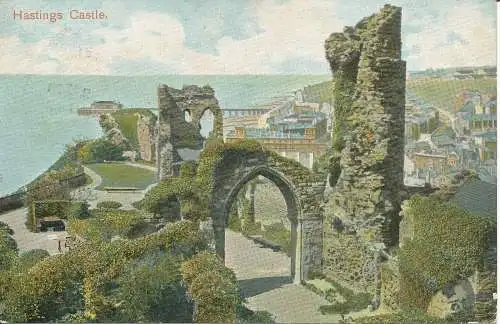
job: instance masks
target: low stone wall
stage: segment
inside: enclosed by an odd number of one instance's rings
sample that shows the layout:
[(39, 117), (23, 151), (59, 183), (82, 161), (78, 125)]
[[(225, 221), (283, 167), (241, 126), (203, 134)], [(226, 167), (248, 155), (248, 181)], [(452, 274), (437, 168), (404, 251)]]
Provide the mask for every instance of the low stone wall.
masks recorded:
[(376, 296), (378, 270), (380, 265), (378, 253), (369, 249), (361, 239), (355, 235), (350, 235), (341, 233), (331, 234), (326, 232), (323, 241), (323, 253), (324, 257), (323, 264), (323, 272), (327, 278), (336, 282), (343, 286), (347, 287), (356, 292), (365, 292)]
[(20, 208), (24, 205), (24, 201), (26, 194), (25, 192), (22, 192), (18, 193), (6, 196), (0, 198), (0, 213), (5, 212), (19, 208)]

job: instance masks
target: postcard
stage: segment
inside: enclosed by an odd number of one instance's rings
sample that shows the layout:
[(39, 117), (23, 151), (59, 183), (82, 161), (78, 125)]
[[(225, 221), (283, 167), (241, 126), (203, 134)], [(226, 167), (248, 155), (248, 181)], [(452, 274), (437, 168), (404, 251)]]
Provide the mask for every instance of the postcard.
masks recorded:
[(484, 0), (359, 0), (241, 0), (235, 1), (15, 0), (0, 3), (0, 322), (252, 323), (495, 323), (497, 306), (497, 66), (497, 4)]

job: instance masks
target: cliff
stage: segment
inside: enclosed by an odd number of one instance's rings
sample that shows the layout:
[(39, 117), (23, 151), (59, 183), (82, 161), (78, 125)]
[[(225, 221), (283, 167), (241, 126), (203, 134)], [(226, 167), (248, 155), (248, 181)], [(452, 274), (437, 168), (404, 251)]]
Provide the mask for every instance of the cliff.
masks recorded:
[(109, 114), (102, 114), (100, 117), (100, 124), (104, 131), (106, 137), (112, 142), (117, 145), (125, 144), (131, 150), (138, 152), (141, 160), (152, 161), (155, 159), (155, 150), (156, 128), (157, 117), (149, 110), (137, 108), (138, 109), (124, 109), (120, 111)]

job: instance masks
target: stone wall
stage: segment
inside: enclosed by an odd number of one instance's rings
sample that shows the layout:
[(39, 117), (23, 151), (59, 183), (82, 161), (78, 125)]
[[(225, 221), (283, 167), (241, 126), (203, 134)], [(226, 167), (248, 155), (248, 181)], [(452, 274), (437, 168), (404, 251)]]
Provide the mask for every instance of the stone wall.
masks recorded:
[(346, 27), (343, 33), (333, 33), (325, 43), (326, 55), (333, 72), (336, 90), (336, 119), (332, 136), (337, 153), (332, 156), (332, 170), (337, 170), (333, 177), (334, 189), (328, 200), (324, 222), (325, 241), (324, 258), (325, 274), (333, 280), (338, 279), (348, 286), (377, 295), (379, 251), (397, 243), (398, 224), (401, 199), (400, 193), (403, 189), (405, 83), (405, 62), (401, 60), (401, 8), (386, 5), (380, 12), (362, 20), (354, 27)]
[(216, 248), (218, 255), (224, 259), (224, 246), (225, 242), (224, 229), (229, 210), (236, 198), (238, 193), (246, 183), (260, 175), (269, 179), (277, 186), (283, 195), (287, 208), (287, 213), (292, 229), (292, 241), (296, 241), (296, 253), (291, 257), (296, 266), (291, 269), (295, 282), (306, 279), (311, 271), (317, 271), (321, 270), (322, 248), (322, 194), (324, 183), (321, 178), (295, 161), (284, 158), (273, 152), (262, 150), (264, 151), (245, 154), (235, 151), (223, 157), (218, 167), (214, 171), (214, 182), (212, 187), (211, 212), (214, 228)]
[[(205, 110), (209, 110), (215, 115), (214, 128), (215, 136), (222, 136), (222, 112), (214, 95), (213, 89), (208, 86), (201, 87), (195, 86), (184, 86), (181, 90), (162, 85), (158, 90), (159, 115), (158, 128), (156, 142), (158, 176), (160, 180), (173, 176), (178, 168), (173, 165), (183, 161), (176, 150), (184, 148), (195, 150), (201, 150), (203, 147), (203, 139), (200, 133), (200, 120)], [(185, 120), (184, 113), (187, 109), (193, 119), (189, 122)]]
[(135, 114), (138, 118), (137, 123), (137, 131), (140, 159), (147, 161), (154, 161), (156, 157), (155, 158), (156, 125), (156, 119), (140, 114)]

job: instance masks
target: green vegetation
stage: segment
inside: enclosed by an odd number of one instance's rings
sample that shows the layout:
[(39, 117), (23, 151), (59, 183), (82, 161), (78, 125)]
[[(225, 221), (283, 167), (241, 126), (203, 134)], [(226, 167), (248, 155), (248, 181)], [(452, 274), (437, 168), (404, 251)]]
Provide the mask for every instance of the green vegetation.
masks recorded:
[[(311, 273), (309, 276), (312, 280), (304, 283), (306, 287), (333, 303), (332, 305), (323, 305), (318, 308), (322, 314), (347, 314), (350, 312), (357, 312), (366, 309), (371, 303), (373, 298), (370, 294), (364, 293), (356, 293), (350, 289), (343, 286), (334, 281), (327, 278), (322, 273)], [(318, 288), (314, 282), (317, 280), (323, 281), (327, 283), (325, 290)]]
[(223, 263), (212, 253), (202, 252), (182, 264), (182, 270), (183, 278), (188, 286), (188, 290), (192, 297), (197, 302), (197, 308), (194, 320), (198, 322), (227, 323), (232, 323), (236, 320), (237, 308), (241, 304), (241, 300), (238, 288), (236, 282), (236, 277), (233, 271), (225, 267)]
[(399, 312), (395, 313), (358, 318), (354, 320), (344, 320), (339, 323), (346, 324), (412, 324), (416, 323), (423, 324), (453, 324), (458, 322), (453, 322), (432, 317), (426, 314), (423, 310), (406, 309)]
[(104, 161), (122, 161), (126, 159), (126, 158), (122, 156), (123, 152), (128, 149), (125, 145), (117, 145), (106, 139), (99, 139), (90, 141), (82, 145), (78, 148), (77, 155), (77, 159), (82, 163), (100, 163)]
[[(65, 254), (46, 257), (29, 268), (15, 266), (16, 262), (12, 263), (5, 271), (0, 272), (0, 302), (3, 318), (10, 322), (48, 322), (61, 321), (106, 322), (187, 322), (191, 317), (190, 302), (186, 300), (186, 291), (181, 282), (181, 264), (206, 248), (205, 243), (200, 240), (196, 226), (189, 222), (178, 222), (162, 232), (132, 240), (124, 240), (113, 242), (87, 241)], [(224, 282), (231, 281), (233, 277), (226, 279), (227, 271), (221, 273), (211, 270)], [(225, 297), (225, 290), (215, 284), (210, 287), (218, 291), (217, 297)], [(219, 314), (219, 316), (231, 317), (231, 314)], [(2, 264), (7, 260), (2, 253)], [(226, 309), (229, 313), (235, 307), (230, 307)], [(208, 319), (209, 322), (219, 322), (214, 319)], [(13, 261), (18, 256), (14, 252)], [(223, 269), (222, 263), (218, 269)]]
[(264, 238), (280, 246), (281, 250), (285, 252), (289, 256), (293, 255), (293, 248), (291, 242), (291, 235), (290, 230), (285, 227), (282, 223), (275, 223), (267, 226), (264, 226), (263, 235)]
[(136, 235), (137, 230), (136, 226), (142, 226), (140, 222), (144, 219), (137, 210), (129, 210), (97, 209), (92, 211), (93, 217), (86, 219), (73, 219), (69, 220), (67, 229), (70, 234), (79, 236), (83, 238), (98, 241), (108, 241), (117, 236), (125, 238), (129, 238)]
[(138, 146), (138, 141), (137, 126), (138, 116), (133, 113), (126, 111), (118, 111), (120, 112), (113, 113), (112, 116), (117, 122), (122, 133), (128, 141), (131, 147), (137, 150)]
[(429, 79), (411, 79), (406, 82), (407, 89), (413, 92), (416, 96), (429, 103), (446, 110), (446, 111), (453, 112), (458, 98), (456, 96), (465, 90), (477, 91), (483, 94), (496, 93), (496, 79), (457, 80)]
[(97, 189), (101, 189), (105, 187), (135, 187), (139, 189), (143, 189), (155, 182), (155, 174), (151, 170), (140, 168), (118, 163), (99, 163), (97, 164), (89, 164), (88, 167), (100, 175), (103, 180), (101, 184)]
[(100, 209), (117, 209), (121, 207), (123, 205), (119, 202), (115, 201), (102, 201), (98, 203), (97, 203), (96, 207)]
[(308, 102), (312, 102), (319, 103), (327, 102), (331, 103), (333, 100), (333, 91), (334, 85), (332, 81), (326, 81), (321, 83), (313, 85), (307, 86), (304, 89), (304, 101)]
[(443, 289), (445, 285), (455, 283), (472, 275), (476, 269), (480, 269), (489, 245), (489, 241), (496, 228), (495, 220), (471, 214), (457, 206), (442, 202), (435, 198), (421, 197), (417, 195), (411, 198), (404, 207), (405, 218), (413, 224), (413, 240), (404, 242), (404, 245), (399, 252), (399, 266), (401, 275), (400, 288), (400, 299), (403, 306), (426, 309), (432, 296), (438, 291)]
[(45, 250), (41, 249), (34, 249), (25, 252), (20, 255), (18, 261), (20, 267), (26, 269), (28, 269), (32, 267), (37, 263), (42, 260), (50, 256), (49, 252)]

